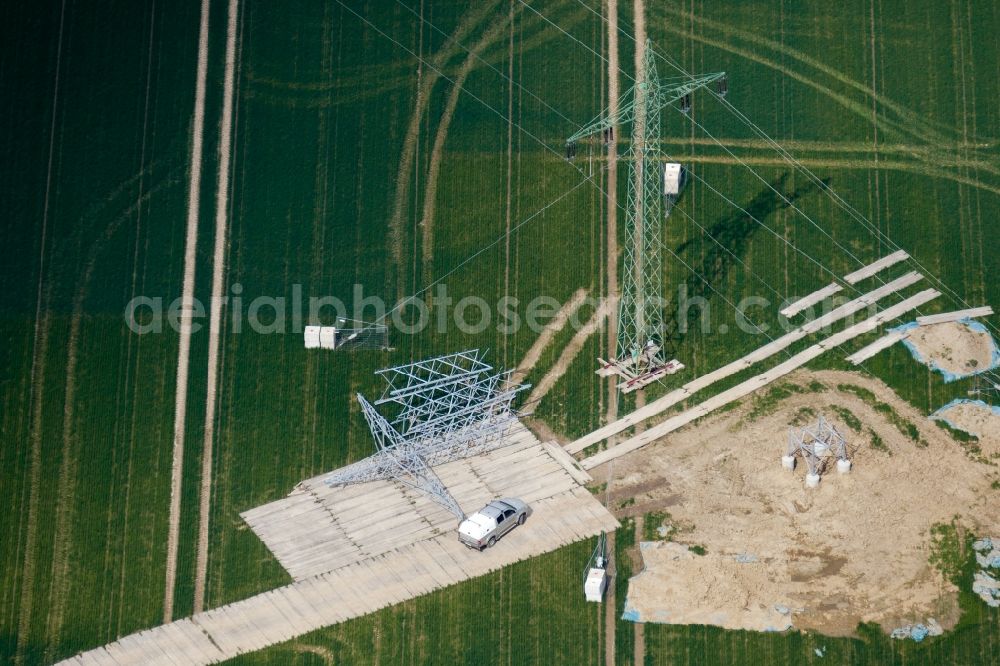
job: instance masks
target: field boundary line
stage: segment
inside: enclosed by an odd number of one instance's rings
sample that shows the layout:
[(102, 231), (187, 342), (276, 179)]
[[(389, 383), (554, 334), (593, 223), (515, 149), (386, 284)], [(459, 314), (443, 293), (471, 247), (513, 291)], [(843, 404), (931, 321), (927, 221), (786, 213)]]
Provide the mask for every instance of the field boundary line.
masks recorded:
[(192, 129), (192, 142), (184, 262), (177, 371), (176, 378), (174, 430), (165, 578), (163, 614), (164, 623), (173, 620), (174, 593), (179, 537), (183, 461), (192, 316), (196, 265), (196, 256), (203, 148), (203, 141), (208, 54), (208, 37), (210, 4), (209, 0), (202, 0), (201, 5), (196, 82)]
[(222, 314), (228, 225), (230, 173), (232, 146), (234, 89), (236, 54), (237, 22), (240, 0), (229, 0), (223, 97), (220, 125), (219, 162), (216, 195), (215, 230), (207, 370), (207, 383), (199, 510), (199, 522), (195, 576), (193, 613), (200, 613), (204, 607), (205, 586), (208, 564), (208, 548), (211, 505), (213, 445), (215, 430), (219, 362), (220, 332), (222, 325)]

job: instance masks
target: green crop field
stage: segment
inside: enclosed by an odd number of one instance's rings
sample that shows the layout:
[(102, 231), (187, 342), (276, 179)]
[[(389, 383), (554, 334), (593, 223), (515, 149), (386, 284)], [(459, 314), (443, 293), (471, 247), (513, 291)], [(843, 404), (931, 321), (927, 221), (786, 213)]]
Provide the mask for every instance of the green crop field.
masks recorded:
[[(599, 0), (239, 2), (225, 292), (231, 299), (222, 330), (211, 488), (206, 605), (216, 607), (284, 584), (290, 579), (238, 513), (283, 496), (299, 481), (365, 456), (374, 446), (352, 396), (379, 390), (374, 369), (464, 348), (486, 348), (497, 366), (514, 367), (537, 337), (537, 331), (499, 332), (495, 303), (515, 296), (520, 317), (539, 295), (563, 303), (581, 286), (597, 297), (607, 291), (606, 164), (598, 144), (582, 143), (574, 164), (562, 159), (563, 141), (608, 104), (607, 29)], [(179, 336), (174, 329), (137, 336), (124, 325), (123, 310), (138, 295), (172, 302), (182, 290), (201, 3), (48, 1), (5, 6), (0, 61), (0, 170), (6, 219), (0, 230), (0, 502), (0, 657), (8, 663), (49, 663), (163, 621)], [(892, 278), (914, 268), (953, 291), (922, 309), (926, 313), (1000, 302), (997, 214), (1000, 210), (1000, 6), (986, 2), (755, 2), (646, 2), (646, 29), (656, 49), (692, 72), (727, 71), (730, 101), (858, 211), (854, 217), (711, 96), (696, 94), (691, 116), (663, 111), (663, 148), (695, 175), (666, 225), (664, 273), (671, 352), (689, 368), (650, 390), (651, 397), (740, 356), (779, 335), (778, 303), (806, 294), (900, 246), (919, 261), (892, 268)], [(242, 664), (401, 663), (603, 664), (608, 646), (603, 608), (583, 602), (580, 577), (594, 543), (579, 544), (242, 658)], [(614, 663), (742, 665), (784, 663), (1000, 664), (1000, 614), (963, 593), (963, 620), (954, 632), (919, 645), (893, 642), (870, 626), (853, 639), (645, 625), (645, 656), (634, 655), (632, 623), (617, 621)], [(345, 354), (304, 350), (291, 303), (298, 296), (337, 296), (353, 311), (358, 289), (393, 303), (442, 285), (450, 298), (481, 297), (493, 310), (481, 333), (463, 333), (453, 324), (409, 335), (392, 332), (392, 351)], [(193, 611), (209, 346), (207, 318), (191, 339), (174, 617)], [(211, 2), (195, 296), (207, 304), (211, 293), (227, 6)], [(601, 423), (609, 395), (594, 371), (594, 357), (609, 354), (604, 336), (593, 336), (548, 395), (528, 409), (561, 435), (581, 435)], [(929, 410), (967, 392), (968, 380), (946, 385), (897, 346), (863, 364), (919, 408)], [(257, 296), (285, 300), (284, 332), (258, 333), (246, 324), (247, 306)], [(619, 1), (621, 86), (634, 75), (633, 3)], [(741, 332), (733, 304), (750, 295), (769, 299), (748, 314), (767, 334)], [(563, 330), (526, 379), (537, 384), (573, 334)], [(708, 303), (711, 331), (695, 326), (700, 311), (677, 307), (677, 290)], [(632, 564), (619, 556), (616, 600), (619, 617)], [(618, 230), (623, 238), (626, 165), (618, 162)], [(620, 555), (637, 537), (628, 525), (617, 534)], [(813, 367), (847, 367), (836, 352), (820, 358)], [(745, 373), (712, 386), (716, 392), (747, 378)], [(661, 60), (660, 76), (677, 75)]]

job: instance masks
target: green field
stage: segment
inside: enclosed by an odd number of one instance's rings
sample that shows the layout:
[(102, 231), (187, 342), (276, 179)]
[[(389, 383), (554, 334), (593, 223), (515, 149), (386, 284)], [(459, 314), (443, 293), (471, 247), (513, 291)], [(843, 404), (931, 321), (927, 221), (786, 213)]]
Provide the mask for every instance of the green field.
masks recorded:
[[(173, 301), (181, 292), (200, 3), (50, 2), (6, 6), (0, 61), (3, 196), (8, 217), (0, 229), (0, 438), (0, 658), (17, 663), (48, 663), (162, 621), (178, 341), (175, 331), (137, 336), (122, 323), (125, 304), (139, 294)], [(353, 286), (393, 302), (443, 277), (452, 298), (517, 296), (522, 306), (543, 294), (563, 303), (580, 286), (599, 296), (606, 290), (606, 199), (585, 175), (603, 184), (602, 165), (582, 144), (574, 166), (560, 159), (563, 140), (607, 104), (606, 32), (597, 0), (448, 2), (269, 3), (240, 2), (231, 207), (225, 283), (241, 286), (245, 306), (254, 297), (337, 296), (352, 306)], [(694, 72), (728, 71), (728, 99), (939, 280), (972, 305), (1000, 304), (995, 218), (1000, 209), (999, 7), (991, 3), (892, 2), (646, 3), (646, 24), (657, 50)], [(757, 219), (749, 218), (696, 179), (667, 223), (664, 283), (672, 297), (681, 284), (712, 307), (712, 332), (671, 326), (673, 351), (689, 368), (670, 382), (685, 382), (768, 341), (739, 331), (731, 303), (755, 294), (773, 302), (750, 313), (776, 337), (778, 300), (807, 293), (894, 249), (837, 206), (720, 105), (696, 95), (692, 118), (722, 144), (675, 110), (664, 110), (664, 149)], [(289, 577), (237, 514), (287, 493), (297, 481), (369, 454), (372, 443), (352, 395), (377, 391), (374, 369), (466, 347), (488, 348), (497, 365), (516, 366), (537, 333), (433, 331), (393, 337), (394, 351), (326, 355), (302, 349), (301, 334), (235, 333), (231, 317), (223, 331), (212, 489), (207, 605), (216, 606), (281, 585)], [(579, 579), (593, 544), (584, 543), (238, 660), (250, 664), (368, 663), (603, 663), (605, 654), (603, 610), (583, 603)], [(940, 639), (901, 646), (866, 626), (854, 640), (646, 625), (646, 664), (892, 663), (905, 664), (1000, 664), (1000, 615), (969, 596), (960, 628)], [(205, 323), (192, 338), (175, 616), (192, 610), (209, 335)], [(227, 3), (212, 3), (196, 295), (207, 303), (210, 287)], [(599, 425), (608, 397), (593, 371), (593, 357), (609, 353), (596, 335), (534, 412), (558, 432), (577, 436)], [(969, 381), (946, 385), (897, 346), (864, 365), (919, 408), (930, 410), (967, 391)], [(616, 632), (616, 664), (633, 661), (631, 624), (620, 620)], [(564, 331), (527, 380), (539, 381), (569, 337)], [(622, 34), (620, 65), (632, 76), (634, 43)], [(633, 34), (632, 3), (619, 2), (619, 25)], [(924, 308), (924, 314), (960, 307), (949, 295)], [(623, 604), (628, 563), (620, 560), (617, 603)], [(842, 354), (827, 354), (815, 367), (843, 367)], [(767, 184), (784, 193), (811, 221), (782, 202)], [(625, 201), (625, 167), (619, 163), (619, 204)], [(625, 528), (617, 538), (622, 551), (635, 537)], [(690, 319), (668, 306), (668, 323)]]

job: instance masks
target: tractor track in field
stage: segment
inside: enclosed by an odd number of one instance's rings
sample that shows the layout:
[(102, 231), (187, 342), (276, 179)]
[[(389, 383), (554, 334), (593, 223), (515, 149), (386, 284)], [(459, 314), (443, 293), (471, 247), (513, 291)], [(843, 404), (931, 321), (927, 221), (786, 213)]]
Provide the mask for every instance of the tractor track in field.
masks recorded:
[(438, 73), (454, 54), (458, 43), (487, 16), (494, 6), (495, 2), (482, 2), (474, 11), (465, 14), (448, 40), (431, 58), (429, 71), (419, 70), (414, 108), (411, 114), (403, 144), (396, 181), (396, 192), (392, 216), (389, 223), (390, 249), (397, 274), (397, 292), (399, 297), (403, 297), (404, 287), (398, 276), (402, 271), (403, 263), (403, 222), (412, 183), (411, 178), (415, 180), (417, 171), (414, 167), (422, 120), (429, 104), (432, 91), (440, 77)]
[[(512, 211), (511, 207), (513, 164), (513, 132), (514, 44), (515, 23), (514, 18), (514, 0), (510, 0), (509, 15), (510, 28), (508, 42), (508, 66), (507, 77), (508, 81), (507, 128), (507, 142), (504, 223), (505, 232), (504, 255), (503, 297), (507, 299), (510, 295), (510, 272)], [(503, 345), (503, 365), (508, 368), (508, 356), (510, 337), (505, 335)]]
[[(498, 19), (471, 49), (463, 46), (460, 41), (496, 7), (496, 0), (492, 0), (479, 7), (475, 16), (467, 16), (438, 52), (428, 62), (430, 72), (419, 69), (416, 102), (404, 141), (399, 166), (393, 216), (390, 220), (390, 241), (393, 259), (398, 274), (403, 268), (403, 221), (411, 186), (410, 172), (415, 183), (418, 171), (414, 169), (419, 139), (420, 123), (426, 112), (434, 85), (442, 78), (451, 79), (454, 83), (441, 118), (432, 150), (424, 192), (421, 221), (421, 257), (424, 268), (421, 272), (426, 285), (430, 283), (433, 259), (433, 225), (438, 175), (442, 152), (457, 100), (467, 77), (477, 66), (475, 61), (495, 69), (494, 63), (502, 62), (500, 53), (485, 56), (480, 53), (495, 42), (506, 23), (513, 20), (515, 14), (512, 9)], [(454, 54), (457, 46), (469, 54), (457, 74), (450, 77), (439, 72)], [(554, 38), (553, 34), (542, 31), (530, 39), (520, 39), (520, 49), (535, 48)], [(566, 24), (572, 26), (585, 18), (582, 11)], [(402, 298), (405, 290), (400, 282), (397, 286), (397, 297)], [(410, 9), (419, 20), (438, 29)], [(425, 59), (420, 55), (421, 66)]]
[[(675, 8), (667, 4), (660, 3), (655, 6), (656, 11), (665, 13), (674, 19), (681, 18), (690, 22), (717, 32), (727, 39), (733, 40), (740, 39), (754, 45), (763, 47), (799, 62), (867, 96), (871, 96), (879, 106), (896, 114), (903, 123), (911, 125), (910, 133), (917, 139), (928, 140), (929, 144), (949, 144), (953, 142), (944, 132), (958, 133), (942, 122), (929, 122), (925, 116), (909, 109), (878, 92), (872, 87), (851, 78), (842, 72), (798, 50), (749, 31), (739, 29), (725, 23), (698, 16), (689, 11)], [(691, 32), (687, 36), (698, 41), (705, 41), (701, 36), (696, 35)], [(776, 66), (773, 61), (756, 60), (770, 67)], [(791, 74), (780, 67), (774, 67), (786, 74)], [(829, 92), (829, 89), (817, 88), (821, 92)], [(664, 25), (670, 21), (663, 21)]]
[[(774, 70), (825, 95), (845, 109), (862, 118), (869, 119), (871, 110), (863, 104), (837, 92), (832, 88), (794, 69), (750, 49), (741, 48), (723, 39), (717, 39), (694, 33), (683, 28), (675, 27), (665, 20), (661, 26), (668, 32), (683, 38), (690, 38), (705, 45), (720, 49), (758, 63)], [(924, 128), (911, 126), (907, 121), (884, 118), (882, 122), (887, 131), (898, 137), (908, 136), (920, 140), (925, 138)], [(872, 95), (871, 88), (866, 88), (866, 94)], [(952, 143), (946, 137), (945, 143)]]
[(325, 664), (336, 664), (336, 658), (332, 651), (325, 647), (311, 644), (295, 643), (290, 647), (296, 654), (310, 654), (319, 657)]
[[(977, 132), (975, 107), (977, 86), (974, 71), (966, 62), (972, 50), (971, 41), (973, 32), (971, 24), (966, 31), (964, 11), (955, 5), (951, 6), (953, 79), (961, 85), (955, 91), (960, 111), (962, 136), (967, 143), (970, 131), (974, 137)], [(978, 298), (985, 298), (985, 285), (982, 277), (987, 273), (983, 267), (983, 242), (979, 198), (961, 186), (957, 192), (959, 200), (958, 210), (960, 237), (963, 244), (963, 255), (970, 258), (966, 265), (969, 276), (962, 279), (979, 293)], [(967, 157), (968, 148), (955, 151)], [(964, 166), (963, 173), (968, 176), (971, 166)], [(975, 198), (977, 211), (973, 211), (973, 198)], [(980, 270), (976, 271), (973, 266), (977, 264)], [(979, 171), (974, 164), (971, 169)]]
[(193, 304), (202, 164), (203, 140), (208, 57), (209, 0), (202, 0), (201, 4), (195, 98), (192, 127), (192, 142), (184, 262), (177, 371), (176, 376), (175, 403), (171, 481), (164, 591), (163, 622), (170, 622), (173, 618), (174, 592), (179, 541), (181, 499), (188, 376), (190, 359), (191, 315)]
[[(917, 158), (917, 161), (895, 160), (886, 160), (883, 156), (886, 151), (879, 150), (877, 156), (873, 149), (871, 159), (853, 158), (840, 159), (822, 156), (811, 158), (796, 158), (796, 161), (804, 165), (812, 165), (823, 167), (853, 169), (879, 169), (888, 164), (893, 170), (909, 170), (924, 173), (937, 173), (945, 169), (965, 170), (970, 169), (979, 169), (991, 172), (995, 170), (987, 161), (964, 158), (951, 155), (932, 160)], [(732, 157), (728, 155), (695, 155), (689, 157), (685, 155), (684, 160), (718, 163), (757, 163), (767, 165), (789, 164), (784, 158), (773, 158), (749, 155)], [(950, 174), (958, 178), (964, 178), (967, 184), (977, 183), (988, 186), (989, 184), (961, 174)], [(673, 159), (668, 154), (665, 159)]]
[[(628, 555), (630, 559), (633, 576), (638, 575), (636, 572), (641, 572), (644, 566), (639, 546), (644, 534), (644, 516), (641, 514), (635, 517), (634, 528), (636, 537), (635, 539), (636, 543), (634, 547), (629, 549)], [(635, 622), (633, 625), (633, 663), (637, 666), (641, 665), (645, 663), (644, 622)]]
[[(122, 409), (123, 414), (129, 414), (129, 423), (122, 426), (121, 436), (128, 441), (122, 513), (120, 566), (118, 576), (117, 604), (119, 609), (125, 608), (125, 586), (128, 557), (129, 513), (131, 501), (137, 426), (137, 409), (132, 405)], [(150, 16), (146, 70), (146, 81), (143, 114), (142, 139), (139, 159), (140, 175), (138, 182), (138, 193), (141, 201), (146, 185), (145, 172), (147, 157), (147, 140), (149, 136), (150, 106), (156, 35), (155, 11)], [(143, 209), (141, 205), (137, 208), (135, 228), (135, 243), (132, 259), (132, 271), (130, 289), (130, 301), (136, 297), (139, 283), (145, 284), (147, 263), (149, 255), (149, 239), (148, 232), (143, 245)], [(130, 335), (127, 339), (125, 379), (122, 383), (124, 399), (127, 403), (130, 389), (133, 397), (138, 395), (141, 382), (141, 337), (134, 340)], [(121, 634), (125, 615), (120, 609), (114, 630), (115, 634)], [(112, 543), (108, 538), (105, 562), (109, 560)], [(140, 255), (143, 259), (141, 279), (139, 269)], [(109, 502), (108, 520), (110, 532), (111, 510)], [(109, 601), (109, 609), (113, 609), (115, 601)], [(110, 619), (108, 625), (110, 631), (111, 625)]]
[(615, 579), (617, 568), (615, 563), (616, 551), (616, 531), (610, 531), (606, 535), (607, 574), (609, 578), (604, 601), (605, 655), (604, 666), (615, 666), (617, 612), (616, 597), (616, 583)]
[(444, 110), (439, 121), (429, 161), (423, 199), (423, 212), (420, 224), (422, 235), (421, 249), (423, 284), (431, 284), (433, 279), (434, 221), (436, 206), (436, 193), (445, 143), (465, 81), (474, 68), (481, 52), (495, 42), (513, 19), (513, 12), (497, 18), (469, 51), (457, 75), (453, 77), (453, 85), (449, 93)]
[(527, 401), (528, 404), (537, 404), (553, 387), (568, 370), (571, 365), (592, 335), (598, 331), (605, 320), (611, 312), (610, 301), (604, 300), (598, 307), (588, 322), (580, 327), (559, 356), (556, 362), (543, 377), (531, 393)]
[(244, 76), (249, 92), (258, 88), (271, 88), (280, 93), (292, 92), (317, 93), (326, 95), (343, 90), (364, 88), (373, 79), (384, 83), (388, 80), (392, 82), (391, 89), (404, 85), (410, 81), (411, 75), (406, 71), (412, 66), (408, 59), (401, 59), (391, 63), (358, 65), (351, 67), (346, 65), (336, 81), (327, 79), (316, 81), (283, 80), (275, 77), (261, 76), (251, 71)]
[(204, 608), (205, 587), (208, 565), (208, 553), (216, 411), (218, 403), (218, 379), (223, 300), (225, 289), (225, 271), (228, 246), (228, 228), (230, 189), (230, 175), (232, 156), (233, 112), (235, 89), (239, 0), (229, 0), (228, 5), (223, 99), (220, 123), (219, 163), (216, 193), (215, 227), (207, 367), (207, 382), (199, 508), (199, 518), (194, 587), (193, 613), (200, 613)]
[[(27, 525), (21, 579), (22, 598), (18, 616), (18, 642), (23, 635), (26, 641), (33, 605), (33, 586), (35, 567), (34, 552), (37, 546), (37, 506), (40, 499), (40, 474), (42, 413), (45, 390), (44, 359), (47, 355), (51, 318), (48, 313), (51, 300), (51, 290), (44, 287), (44, 275), (40, 268), (38, 298), (37, 303), (30, 383), (32, 395), (28, 411), (31, 415), (29, 467), (28, 502), (22, 505), (28, 507)], [(86, 223), (94, 219), (138, 181), (152, 175), (158, 164), (154, 162), (126, 180), (82, 214), (73, 234), (65, 238), (60, 245), (54, 245), (48, 250), (51, 256), (46, 263), (44, 255), (40, 259), (40, 266), (68, 261), (67, 250), (77, 247)], [(171, 185), (176, 173), (168, 173), (158, 189)], [(120, 218), (109, 226), (106, 237), (122, 222)], [(16, 648), (15, 661), (19, 660), (23, 650), (23, 646)], [(47, 215), (43, 215), (43, 248), (44, 244)], [(122, 215), (132, 214), (130, 209)], [(48, 209), (48, 197), (45, 204)]]
[[(329, 177), (329, 165), (338, 163), (338, 142), (339, 116), (332, 127), (326, 111), (320, 109), (317, 113), (316, 165), (314, 184), (315, 196), (312, 213), (312, 248), (310, 281), (315, 285), (322, 284), (326, 239), (324, 222), (327, 216), (330, 196)], [(309, 474), (309, 461), (314, 458), (316, 443), (319, 438), (318, 429), (317, 388), (320, 360), (316, 355), (309, 355), (306, 360), (303, 376), (302, 424), (308, 436), (304, 437), (299, 450), (298, 475), (303, 478)], [(327, 5), (324, 14), (322, 50), (322, 76), (331, 79), (342, 63), (342, 47), (338, 44), (338, 51), (334, 52), (332, 5)], [(225, 474), (228, 479), (229, 457), (220, 468), (220, 476)], [(319, 324), (319, 321), (307, 321), (306, 324)], [(221, 487), (226, 488), (230, 485), (224, 482)]]
[[(1000, 185), (996, 185), (968, 176), (935, 168), (930, 165), (901, 161), (878, 160), (846, 159), (803, 158), (796, 161), (802, 165), (811, 168), (849, 169), (866, 170), (877, 169), (905, 171), (948, 180), (995, 194), (1000, 195)], [(782, 157), (772, 157), (738, 156), (734, 158), (727, 155), (691, 155), (684, 158), (686, 162), (697, 163), (735, 165), (748, 165), (768, 167), (788, 167), (788, 162)]]
[(74, 306), (67, 349), (67, 361), (65, 374), (61, 461), (56, 492), (57, 496), (52, 559), (49, 579), (50, 583), (46, 635), (47, 648), (46, 659), (51, 659), (52, 653), (59, 641), (63, 624), (67, 592), (69, 565), (69, 552), (72, 534), (73, 499), (76, 491), (77, 469), (76, 453), (74, 449), (73, 426), (75, 419), (76, 378), (82, 311), (82, 296)]
[[(871, 66), (871, 84), (870, 88), (872, 127), (872, 148), (873, 160), (878, 165), (880, 156), (879, 133), (879, 115), (878, 74), (876, 45), (877, 41), (875, 13), (875, 0), (869, 0), (869, 15), (870, 35), (869, 42)], [(874, 181), (874, 205), (872, 211), (872, 225), (881, 233), (881, 203), (882, 195), (880, 181), (882, 176), (877, 166), (871, 172), (869, 181)], [(878, 243), (880, 253), (882, 250), (880, 239)]]
[[(305, 84), (301, 87), (286, 86), (276, 79), (256, 78), (245, 76), (245, 80), (264, 85), (249, 88), (242, 94), (245, 99), (259, 100), (271, 105), (295, 109), (308, 108), (326, 109), (382, 97), (392, 91), (406, 87), (412, 80), (412, 73), (389, 80), (380, 78), (377, 86), (365, 85), (365, 82), (344, 86), (325, 86), (321, 83)], [(544, 47), (547, 42), (557, 41), (560, 35), (540, 29), (536, 34), (519, 38), (519, 46), (525, 51)], [(484, 66), (495, 68), (502, 63), (503, 51), (498, 51), (479, 56), (478, 61)], [(563, 21), (562, 25), (568, 30), (586, 18), (586, 9)], [(421, 73), (417, 75), (421, 81), (424, 77), (422, 63), (417, 63)], [(449, 40), (456, 41), (458, 37), (448, 36)], [(433, 63), (440, 70), (445, 66)], [(335, 97), (329, 96), (331, 91), (337, 93)], [(423, 58), (422, 52), (417, 51), (418, 57)], [(418, 11), (414, 16), (421, 18)]]
[(20, 581), (21, 594), (18, 622), (15, 663), (23, 663), (24, 651), (27, 645), (33, 605), (36, 539), (37, 540), (38, 507), (40, 500), (41, 448), (41, 435), (45, 373), (44, 360), (48, 350), (49, 324), (48, 303), (50, 294), (46, 289), (44, 294), (39, 294), (35, 325), (30, 390), (32, 394), (30, 410), (32, 414), (29, 439), (31, 444), (28, 508), (24, 553)]
[[(852, 108), (860, 117), (868, 117), (879, 108), (891, 111), (900, 120), (883, 119), (882, 124), (889, 126), (895, 131), (926, 142), (918, 146), (877, 143), (876, 155), (891, 151), (912, 153), (928, 165), (978, 168), (994, 175), (1000, 175), (1000, 171), (987, 156), (973, 160), (967, 151), (992, 147), (992, 141), (975, 140), (970, 142), (967, 132), (963, 133), (961, 142), (954, 133), (951, 137), (939, 131), (948, 129), (943, 123), (929, 123), (921, 116), (877, 92), (873, 86), (866, 86), (831, 67), (785, 45), (710, 19), (695, 16), (689, 12), (664, 6), (656, 6), (672, 18), (682, 18), (716, 31), (730, 39), (741, 39), (788, 57), (816, 70), (851, 88), (863, 93), (872, 99), (871, 111), (861, 103), (856, 103), (783, 64), (768, 59), (755, 52), (740, 50), (729, 42), (719, 42), (703, 36), (691, 34), (679, 28), (667, 27), (670, 31), (751, 59), (799, 81), (833, 98), (847, 108)], [(964, 157), (958, 158), (953, 150), (964, 150)], [(756, 147), (754, 140), (746, 141), (746, 147)], [(826, 150), (821, 144), (807, 147)], [(875, 160), (876, 168), (882, 166), (882, 161)], [(715, 143), (708, 139), (694, 142)], [(765, 141), (759, 147), (770, 147)], [(871, 144), (864, 144), (871, 151)], [(874, 124), (878, 125), (877, 115)]]
[[(975, 212), (973, 212), (973, 203), (969, 203), (970, 215), (970, 234), (975, 238), (973, 256), (979, 266), (978, 277), (978, 299), (986, 300), (986, 289), (985, 278), (987, 274), (984, 249), (987, 245), (983, 231), (981, 201), (980, 196), (975, 196)], [(971, 81), (969, 87), (971, 99), (969, 105), (973, 111), (968, 117), (971, 122), (964, 124), (963, 133), (964, 138), (968, 136), (970, 123), (972, 136), (977, 136), (978, 132), (977, 115), (975, 111), (977, 104), (976, 94), (979, 87), (975, 77), (974, 66), (970, 65), (968, 71)], [(966, 59), (971, 60), (974, 48), (971, 42), (974, 34), (971, 11), (968, 11), (966, 28), (963, 34), (968, 35), (969, 43), (968, 47), (963, 49), (963, 56), (962, 61), (963, 71), (966, 71)], [(968, 148), (962, 148), (963, 153), (968, 155)], [(979, 167), (970, 167), (978, 173)], [(968, 113), (967, 108), (963, 107), (964, 113)], [(963, 76), (963, 94), (965, 82)]]
[(512, 384), (520, 383), (536, 365), (542, 354), (557, 334), (562, 331), (570, 317), (574, 314), (583, 302), (588, 293), (587, 289), (580, 287), (560, 309), (551, 320), (543, 329), (512, 374), (511, 379)]
[[(875, 160), (806, 159), (796, 160), (804, 166), (837, 169), (858, 169), (867, 170), (874, 169), (906, 171), (948, 180), (996, 194), (1000, 194), (1000, 187), (962, 174), (937, 169), (932, 166), (901, 161)], [(741, 157), (737, 159), (726, 156), (692, 156), (684, 158), (688, 161), (693, 162), (720, 164), (742, 164), (762, 166), (787, 166), (788, 162), (782, 158), (765, 158)]]
[[(127, 467), (125, 476), (124, 493), (121, 548), (121, 563), (118, 579), (117, 602), (119, 609), (125, 608), (128, 552), (129, 514), (132, 496), (132, 488), (137, 428), (137, 410), (132, 407), (127, 436), (128, 440)], [(130, 360), (135, 354), (135, 366), (131, 376), (133, 377), (131, 391), (133, 396), (138, 395), (142, 376), (141, 367), (141, 341), (136, 342), (134, 351), (130, 340), (128, 351)], [(123, 632), (124, 613), (119, 612), (117, 622), (113, 631), (117, 636)], [(138, 280), (136, 268), (134, 268), (132, 297), (135, 298), (135, 286)], [(149, 251), (148, 235), (142, 256), (148, 257)], [(146, 264), (144, 259), (142, 282), (145, 283)], [(138, 256), (139, 238), (137, 233), (136, 248), (136, 256)], [(129, 392), (126, 387), (126, 397)], [(138, 267), (135, 261), (134, 267)]]
[[(947, 144), (946, 155), (939, 155), (937, 151), (941, 150), (938, 146), (907, 143), (885, 143), (880, 141), (878, 148), (879, 154), (901, 154), (937, 164), (938, 158), (947, 157), (952, 165), (964, 165), (988, 167), (992, 166), (986, 157), (979, 159), (959, 158), (953, 152), (994, 148), (995, 144), (987, 142), (970, 142), (958, 141)], [(870, 153), (874, 151), (870, 142), (844, 141), (792, 140), (781, 141), (781, 147), (799, 152), (830, 153), (835, 154)], [(693, 146), (715, 146), (719, 144), (732, 149), (738, 148), (754, 150), (770, 150), (773, 146), (765, 140), (715, 136), (715, 138), (699, 137), (664, 137), (659, 141), (662, 146), (672, 145), (682, 148)], [(1000, 168), (993, 167), (999, 174)], [(623, 139), (622, 143), (627, 143), (628, 139)]]
[(56, 493), (57, 497), (50, 579), (49, 606), (46, 635), (49, 655), (58, 646), (64, 622), (70, 580), (70, 547), (72, 542), (74, 526), (72, 518), (76, 505), (74, 501), (77, 483), (78, 442), (74, 436), (74, 425), (76, 418), (78, 359), (82, 325), (85, 317), (84, 306), (98, 258), (105, 245), (121, 228), (126, 220), (130, 219), (155, 195), (171, 187), (175, 182), (168, 178), (138, 196), (133, 203), (110, 222), (91, 248), (73, 300), (70, 328), (67, 344), (67, 359), (65, 373), (63, 418), (61, 444), (61, 460)]

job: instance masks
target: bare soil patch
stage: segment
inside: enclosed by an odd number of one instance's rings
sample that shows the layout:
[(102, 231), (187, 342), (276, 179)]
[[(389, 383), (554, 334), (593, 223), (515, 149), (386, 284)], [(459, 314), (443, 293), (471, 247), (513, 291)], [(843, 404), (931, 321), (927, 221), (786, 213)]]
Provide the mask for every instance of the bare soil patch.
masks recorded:
[(969, 375), (987, 369), (991, 365), (996, 344), (988, 332), (974, 330), (964, 322), (948, 322), (916, 327), (906, 340), (916, 349), (927, 364), (951, 374), (962, 376)]
[(1000, 416), (989, 407), (970, 402), (956, 404), (941, 411), (939, 415), (952, 425), (979, 438), (979, 443), (982, 453), (988, 457), (1000, 457)]
[[(795, 627), (835, 635), (851, 635), (859, 622), (877, 622), (887, 629), (933, 616), (946, 628), (953, 627), (958, 615), (956, 588), (931, 564), (931, 525), (958, 520), (977, 533), (993, 533), (1000, 529), (1000, 515), (989, 507), (1000, 505), (1000, 490), (991, 487), (997, 466), (974, 461), (952, 437), (895, 395), (884, 383), (851, 372), (795, 372), (789, 380), (804, 388), (765, 410), (749, 401), (732, 410), (714, 415), (616, 461), (618, 489), (635, 487), (634, 503), (614, 502), (611, 509), (657, 511), (670, 530), (663, 538), (704, 550), (704, 556), (673, 546), (648, 546), (643, 553), (646, 570), (630, 583), (629, 601), (642, 620), (751, 629), (780, 629), (785, 618)], [(790, 423), (824, 413), (847, 437), (855, 468), (849, 474), (826, 473), (818, 489), (805, 488), (803, 463), (792, 473), (780, 465)], [(893, 408), (894, 415), (886, 415), (854, 392), (837, 389), (842, 385), (862, 387)], [(920, 430), (916, 440), (899, 427), (902, 419)]]

